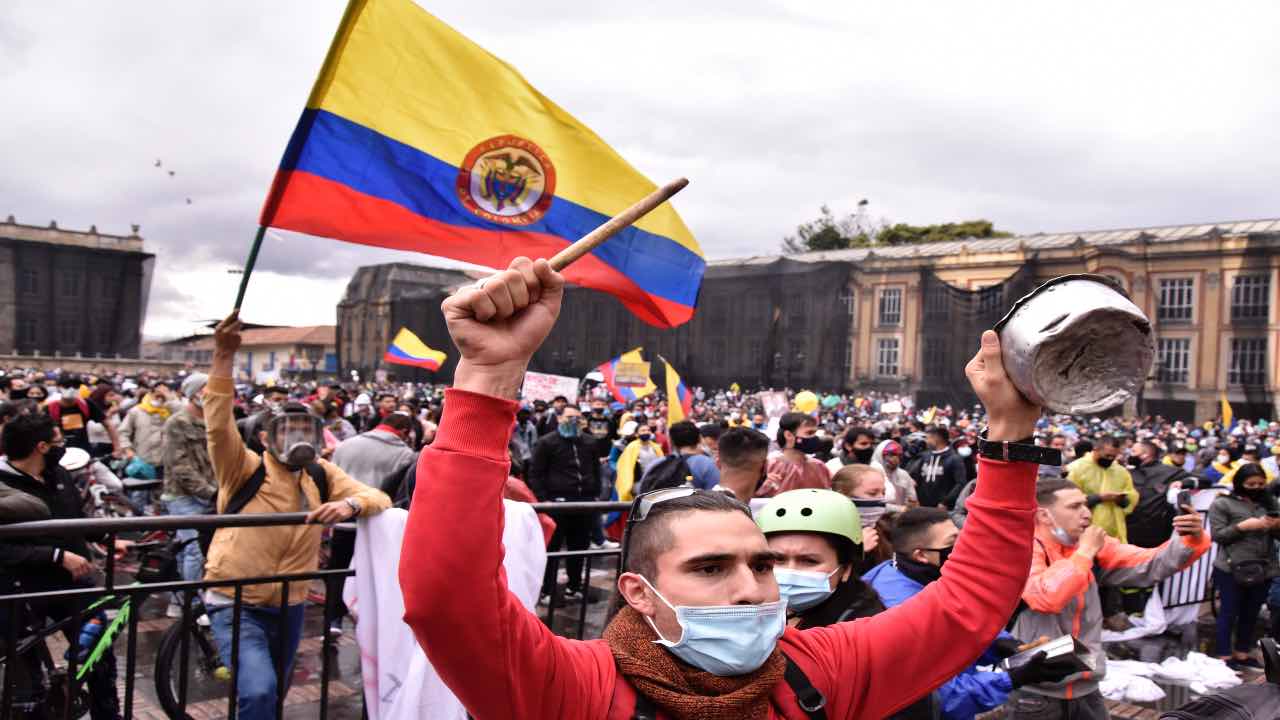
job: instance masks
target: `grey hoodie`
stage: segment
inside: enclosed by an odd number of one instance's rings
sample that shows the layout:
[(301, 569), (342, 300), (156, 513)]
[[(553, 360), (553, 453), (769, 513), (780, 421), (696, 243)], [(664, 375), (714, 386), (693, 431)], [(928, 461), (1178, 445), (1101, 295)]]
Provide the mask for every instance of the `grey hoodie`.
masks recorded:
[(331, 461), (353, 478), (375, 488), (381, 488), (384, 480), (391, 474), (403, 472), (406, 466), (414, 461), (416, 454), (393, 432), (375, 429), (356, 436), (338, 444)]

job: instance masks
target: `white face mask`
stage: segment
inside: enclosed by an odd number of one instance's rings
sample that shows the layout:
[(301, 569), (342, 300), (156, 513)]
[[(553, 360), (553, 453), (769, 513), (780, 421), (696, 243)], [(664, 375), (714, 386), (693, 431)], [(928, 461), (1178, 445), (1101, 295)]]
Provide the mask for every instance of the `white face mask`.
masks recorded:
[(1217, 462), (1224, 465), (1229, 464), (1230, 460), (1230, 456), (1225, 454), (1217, 455)]
[(956, 452), (960, 457), (965, 458), (969, 457), (972, 453), (972, 448), (966, 445), (957, 448)]
[(842, 568), (838, 567), (829, 573), (822, 573), (818, 571), (805, 571), (774, 567), (774, 574), (779, 586), (781, 596), (789, 611), (802, 612), (819, 604), (827, 599), (834, 591), (830, 584), (830, 579)]
[(757, 605), (698, 606), (673, 606), (643, 576), (639, 576), (661, 601), (674, 611), (683, 633), (677, 642), (667, 641), (650, 617), (644, 617), (659, 637), (655, 642), (668, 648), (676, 657), (695, 667), (722, 677), (744, 675), (759, 669), (773, 652), (786, 626), (786, 604), (783, 600)]

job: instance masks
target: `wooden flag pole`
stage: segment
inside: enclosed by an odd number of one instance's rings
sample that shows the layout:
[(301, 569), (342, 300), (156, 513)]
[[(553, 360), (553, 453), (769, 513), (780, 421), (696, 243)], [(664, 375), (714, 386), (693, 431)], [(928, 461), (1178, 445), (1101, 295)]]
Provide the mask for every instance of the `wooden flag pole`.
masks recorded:
[(598, 247), (619, 231), (631, 225), (686, 187), (689, 181), (685, 178), (679, 178), (655, 190), (647, 196), (559, 252), (548, 261), (551, 267), (558, 272), (562, 270), (570, 264)]
[(259, 226), (244, 268), (242, 272), (242, 277), (234, 307), (236, 311), (240, 310), (247, 290), (247, 286), (266, 232), (266, 226)]

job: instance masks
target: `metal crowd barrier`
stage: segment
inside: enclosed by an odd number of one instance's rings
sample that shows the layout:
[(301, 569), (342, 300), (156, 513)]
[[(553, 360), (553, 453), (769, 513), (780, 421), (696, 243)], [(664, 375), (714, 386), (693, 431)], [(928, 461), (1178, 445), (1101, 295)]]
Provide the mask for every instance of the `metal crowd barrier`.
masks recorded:
[[(253, 513), (230, 515), (159, 516), (133, 518), (50, 520), (0, 525), (0, 544), (10, 539), (37, 536), (105, 537), (107, 552), (102, 583), (94, 587), (0, 594), (0, 617), (7, 619), (0, 668), (4, 675), (0, 709), (0, 719), (19, 717), (15, 710), (18, 676), (16, 659), (28, 660), (26, 653), (57, 633), (69, 629), (70, 649), (65, 676), (72, 679), (78, 670), (79, 630), (90, 614), (89, 606), (105, 597), (129, 598), (131, 609), (125, 628), (125, 680), (122, 713), (127, 720), (134, 716), (137, 662), (138, 608), (149, 595), (175, 593), (182, 597), (182, 617), (174, 621), (188, 627), (196, 621), (192, 616), (194, 600), (210, 588), (219, 588), (232, 596), (231, 668), (227, 696), (227, 718), (236, 718), (240, 630), (245, 585), (281, 584), (280, 640), (283, 644), (289, 586), (294, 583), (324, 580), (327, 588), (323, 614), (323, 637), (319, 718), (327, 719), (330, 701), (329, 685), (336, 638), (329, 630), (334, 604), (328, 593), (339, 592), (345, 578), (355, 575), (352, 569), (320, 570), (306, 573), (240, 578), (222, 581), (180, 581), (118, 585), (115, 576), (117, 562), (111, 549), (120, 533), (237, 527), (255, 527), (305, 524), (306, 513)], [(613, 512), (628, 509), (629, 503), (605, 502), (565, 502), (533, 504), (535, 510), (555, 516)], [(59, 621), (48, 625), (43, 617), (33, 624), (36, 634), (18, 638), (30, 605), (60, 602), (82, 608)], [(548, 552), (548, 564), (575, 557), (584, 557), (583, 589), (590, 587), (590, 574), (593, 560), (621, 555), (618, 549), (591, 549)], [(188, 657), (192, 632), (182, 632), (177, 699), (177, 717), (186, 717), (189, 674)], [(587, 620), (589, 593), (584, 593), (572, 634), (583, 637)], [(282, 717), (288, 686), (283, 681), (277, 689), (277, 717)], [(544, 621), (550, 627), (558, 609), (557, 593), (552, 593)], [(283, 678), (289, 659), (280, 651), (276, 676)], [(63, 699), (61, 717), (72, 718), (73, 703)], [(354, 524), (337, 525), (338, 530), (354, 530)], [(68, 687), (77, 688), (82, 684), (68, 682)]]

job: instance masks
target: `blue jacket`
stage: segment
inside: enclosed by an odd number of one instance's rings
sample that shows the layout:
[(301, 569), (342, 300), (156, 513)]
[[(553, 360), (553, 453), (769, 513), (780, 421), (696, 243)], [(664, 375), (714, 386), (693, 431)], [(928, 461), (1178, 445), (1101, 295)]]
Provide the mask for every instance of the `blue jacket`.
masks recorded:
[[(972, 720), (979, 714), (1003, 705), (1013, 688), (1007, 673), (979, 671), (977, 665), (994, 665), (998, 660), (990, 647), (973, 665), (939, 687), (937, 691), (943, 708), (943, 717), (949, 720)], [(901, 604), (923, 590), (924, 586), (900, 572), (891, 559), (876, 566), (863, 576), (863, 580), (876, 590), (887, 608), (891, 608)], [(1012, 637), (1002, 631), (998, 637)]]

